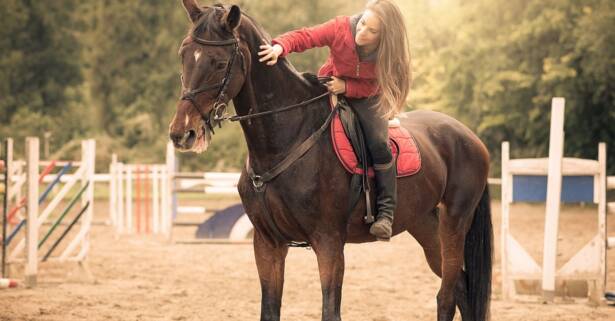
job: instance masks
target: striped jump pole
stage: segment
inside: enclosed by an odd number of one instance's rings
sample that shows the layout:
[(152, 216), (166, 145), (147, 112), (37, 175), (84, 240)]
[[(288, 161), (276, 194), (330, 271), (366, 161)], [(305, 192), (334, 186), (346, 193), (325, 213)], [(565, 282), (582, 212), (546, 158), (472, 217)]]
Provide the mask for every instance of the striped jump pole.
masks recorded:
[[(11, 209), (8, 215), (8, 221), (12, 221), (17, 212), (26, 205), (26, 197), (23, 197), (16, 206)], [(41, 174), (39, 176), (39, 184), (42, 183), (44, 178), (52, 171), (56, 164), (56, 161), (51, 161), (45, 168)]]
[[(8, 258), (9, 263), (23, 262), (25, 253), (25, 286), (30, 287), (36, 286), (39, 255), (39, 249), (52, 238), (53, 234), (80, 199), (82, 205), (80, 210), (69, 226), (55, 242), (52, 250), (48, 251), (45, 260), (49, 260), (52, 253), (64, 239), (68, 244), (60, 255), (52, 259), (62, 262), (70, 261), (78, 262), (80, 267), (85, 268), (84, 261), (89, 249), (89, 238), (92, 219), (95, 152), (95, 142), (92, 140), (82, 141), (82, 158), (80, 162), (56, 162), (44, 163), (63, 166), (43, 192), (39, 195), (39, 178), (38, 171), (42, 162), (39, 161), (39, 143), (38, 138), (29, 137), (26, 141), (27, 205), (27, 217), (22, 222), (26, 228), (26, 235), (10, 251)], [(80, 180), (81, 184), (77, 191), (68, 204), (54, 221), (49, 229), (42, 234), (41, 228), (55, 209)], [(52, 189), (58, 185), (74, 164), (80, 164), (77, 169), (49, 202), (39, 215), (39, 204), (43, 203), (49, 196)], [(77, 234), (69, 236), (69, 232), (80, 221), (81, 228)], [(50, 174), (51, 170), (45, 170), (40, 174)], [(80, 250), (76, 251), (78, 246), (82, 246)]]
[(15, 280), (4, 278), (0, 278), (0, 289), (5, 288), (15, 288), (18, 286), (18, 282)]
[(87, 182), (78, 192), (73, 198), (53, 224), (49, 230), (39, 242), (38, 245), (39, 250), (45, 242), (53, 232), (63, 220), (67, 214), (73, 207), (76, 203), (81, 198), (83, 194), (89, 186), (90, 182)]
[(82, 216), (89, 208), (91, 202), (87, 202), (86, 204), (79, 212), (60, 236), (53, 244), (45, 255), (42, 260), (44, 262), (48, 260), (52, 253), (56, 248), (62, 241)]

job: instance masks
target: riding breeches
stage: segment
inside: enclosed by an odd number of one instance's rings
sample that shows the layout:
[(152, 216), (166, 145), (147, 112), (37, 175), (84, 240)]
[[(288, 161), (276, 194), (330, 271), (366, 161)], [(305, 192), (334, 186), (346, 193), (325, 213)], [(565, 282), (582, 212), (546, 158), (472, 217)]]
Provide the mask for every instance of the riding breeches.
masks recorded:
[(379, 165), (390, 164), (392, 160), (392, 154), (388, 144), (388, 120), (382, 116), (382, 112), (378, 108), (378, 97), (374, 96), (361, 99), (345, 97), (346, 99), (355, 112), (358, 118), (364, 133), (367, 148), (373, 164)]

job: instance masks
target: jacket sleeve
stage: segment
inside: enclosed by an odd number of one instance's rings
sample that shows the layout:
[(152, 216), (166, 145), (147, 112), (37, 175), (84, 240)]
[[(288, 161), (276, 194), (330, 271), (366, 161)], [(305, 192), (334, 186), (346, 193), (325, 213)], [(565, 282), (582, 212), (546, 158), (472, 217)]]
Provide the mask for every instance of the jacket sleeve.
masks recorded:
[(345, 79), (346, 85), (346, 89), (345, 96), (352, 98), (363, 98), (373, 96), (379, 93), (377, 81), (374, 79), (366, 79), (348, 78)]
[(283, 51), (280, 57), (284, 57), (290, 53), (295, 52), (302, 52), (311, 48), (329, 46), (332, 44), (336, 34), (337, 24), (337, 17), (322, 24), (307, 28), (303, 28), (293, 31), (288, 32), (272, 40), (272, 44), (278, 44), (282, 46)]

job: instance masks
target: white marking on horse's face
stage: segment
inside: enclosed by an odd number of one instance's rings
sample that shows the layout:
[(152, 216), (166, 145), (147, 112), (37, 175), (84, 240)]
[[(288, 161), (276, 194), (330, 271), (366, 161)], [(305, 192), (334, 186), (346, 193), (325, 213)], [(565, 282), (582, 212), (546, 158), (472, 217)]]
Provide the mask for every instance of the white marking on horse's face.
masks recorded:
[(199, 62), (198, 61), (201, 55), (201, 50), (197, 50), (194, 52), (195, 62)]
[(189, 123), (189, 119), (190, 120), (188, 115), (186, 115), (185, 118), (185, 126), (187, 127)]

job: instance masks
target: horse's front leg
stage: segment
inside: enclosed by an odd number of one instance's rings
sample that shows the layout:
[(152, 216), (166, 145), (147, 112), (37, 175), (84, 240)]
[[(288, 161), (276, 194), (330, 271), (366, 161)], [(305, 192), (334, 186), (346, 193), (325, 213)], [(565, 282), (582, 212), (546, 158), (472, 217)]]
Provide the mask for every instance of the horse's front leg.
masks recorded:
[(345, 265), (344, 260), (344, 243), (341, 237), (327, 236), (312, 242), (313, 248), (317, 256), (322, 290), (322, 321), (341, 321), (341, 301), (343, 277)]
[(255, 229), (254, 238), (254, 250), (256, 263), (261, 285), (261, 321), (279, 321), (282, 295), (283, 291), (284, 273), (285, 261), (288, 251), (288, 247), (284, 245), (276, 247), (267, 242), (259, 232)]

